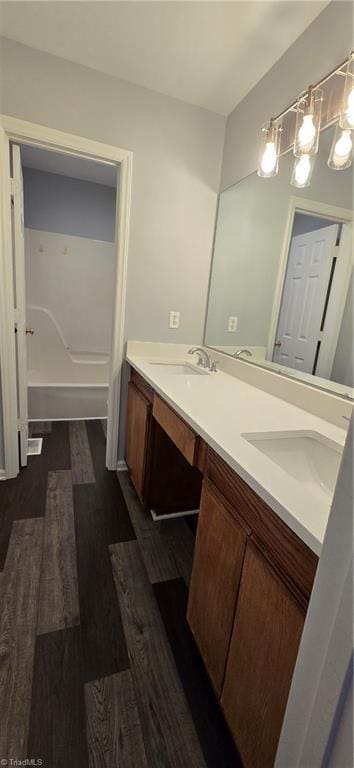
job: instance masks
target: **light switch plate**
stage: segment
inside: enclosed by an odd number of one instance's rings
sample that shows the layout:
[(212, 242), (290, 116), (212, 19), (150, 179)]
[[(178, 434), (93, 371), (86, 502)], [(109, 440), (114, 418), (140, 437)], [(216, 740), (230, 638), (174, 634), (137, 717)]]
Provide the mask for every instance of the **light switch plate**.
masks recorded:
[(179, 328), (180, 320), (180, 312), (178, 311), (170, 311), (169, 320), (169, 328), (172, 329), (177, 329)]
[(234, 316), (229, 316), (228, 321), (228, 329), (227, 327), (228, 332), (236, 332), (237, 328), (237, 326), (238, 318)]

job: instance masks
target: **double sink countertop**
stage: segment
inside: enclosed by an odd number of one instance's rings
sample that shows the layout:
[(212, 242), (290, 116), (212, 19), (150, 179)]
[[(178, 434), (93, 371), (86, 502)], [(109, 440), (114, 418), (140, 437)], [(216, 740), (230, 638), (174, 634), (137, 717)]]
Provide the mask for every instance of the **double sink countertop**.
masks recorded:
[[(286, 470), (246, 439), (253, 433), (296, 431), (315, 432), (343, 447), (347, 431), (331, 423), (222, 371), (205, 375), (196, 375), (197, 366), (184, 345), (171, 345), (175, 350), (163, 350), (163, 345), (128, 343), (127, 361), (151, 386), (273, 510), (316, 554), (320, 555), (332, 500), (330, 493), (318, 493), (304, 472), (304, 478), (299, 478), (299, 473)], [(164, 363), (177, 363), (194, 367), (196, 371), (174, 373), (170, 365), (165, 370)]]

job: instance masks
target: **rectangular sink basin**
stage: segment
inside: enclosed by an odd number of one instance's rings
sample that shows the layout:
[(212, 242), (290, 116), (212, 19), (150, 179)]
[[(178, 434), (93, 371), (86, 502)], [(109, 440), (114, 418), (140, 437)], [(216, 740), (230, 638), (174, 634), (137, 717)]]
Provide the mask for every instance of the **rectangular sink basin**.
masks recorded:
[(297, 480), (312, 486), (313, 491), (317, 494), (330, 500), (333, 494), (339, 469), (343, 448), (340, 444), (314, 431), (295, 431), (250, 433), (241, 435), (251, 444)]
[(209, 371), (201, 368), (199, 370), (196, 366), (185, 363), (180, 363), (169, 362), (167, 363), (150, 361), (150, 364), (161, 369), (163, 372), (171, 374), (180, 375), (208, 375)]

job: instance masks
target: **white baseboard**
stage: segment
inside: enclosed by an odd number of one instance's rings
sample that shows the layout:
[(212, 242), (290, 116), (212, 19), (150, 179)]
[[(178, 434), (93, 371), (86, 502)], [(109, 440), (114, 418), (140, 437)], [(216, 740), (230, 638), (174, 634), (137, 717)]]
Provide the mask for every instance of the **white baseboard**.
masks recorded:
[(123, 460), (119, 460), (117, 466), (117, 472), (127, 471), (128, 469), (126, 462)]
[(40, 417), (27, 419), (29, 423), (37, 423), (38, 421), (43, 422), (60, 422), (81, 421), (86, 421), (93, 420), (97, 421), (107, 420), (107, 417), (103, 416), (90, 416), (84, 417), (82, 416), (76, 417), (70, 416), (72, 417), (62, 417), (58, 418)]
[(151, 509), (150, 512), (152, 518), (154, 522), (156, 522), (160, 520), (165, 520), (174, 518), (187, 516), (194, 515), (199, 513), (199, 509), (187, 511), (171, 513), (169, 514), (156, 514), (156, 512), (155, 511)]
[(4, 469), (0, 469), (0, 481), (2, 481), (6, 480), (6, 476), (5, 471)]

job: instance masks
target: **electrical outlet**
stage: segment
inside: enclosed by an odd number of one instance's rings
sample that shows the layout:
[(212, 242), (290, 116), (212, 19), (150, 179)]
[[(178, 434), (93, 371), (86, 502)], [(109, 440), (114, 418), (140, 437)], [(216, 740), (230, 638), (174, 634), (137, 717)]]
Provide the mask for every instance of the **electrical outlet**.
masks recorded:
[(169, 328), (172, 329), (177, 329), (179, 328), (180, 318), (180, 312), (176, 311), (170, 311), (169, 320)]
[(236, 332), (237, 328), (238, 318), (234, 316), (229, 316), (228, 321), (228, 329), (227, 327), (228, 332)]

